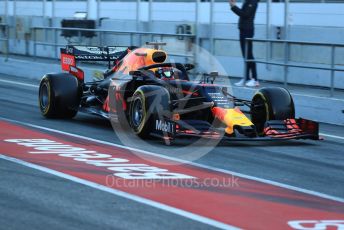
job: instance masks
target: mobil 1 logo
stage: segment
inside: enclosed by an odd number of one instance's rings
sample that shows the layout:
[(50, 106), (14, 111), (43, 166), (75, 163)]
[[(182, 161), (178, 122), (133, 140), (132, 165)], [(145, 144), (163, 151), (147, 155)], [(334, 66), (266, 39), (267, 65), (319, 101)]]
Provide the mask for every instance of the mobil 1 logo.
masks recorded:
[(165, 133), (174, 134), (175, 132), (175, 124), (173, 122), (162, 120), (156, 120), (155, 123), (155, 129), (156, 131)]

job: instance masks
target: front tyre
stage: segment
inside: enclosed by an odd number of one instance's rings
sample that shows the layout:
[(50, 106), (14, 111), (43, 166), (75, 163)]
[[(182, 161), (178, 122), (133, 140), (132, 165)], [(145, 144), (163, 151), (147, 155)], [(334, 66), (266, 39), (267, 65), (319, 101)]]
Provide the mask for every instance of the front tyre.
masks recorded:
[(138, 88), (133, 95), (131, 99), (129, 112), (128, 117), (130, 126), (135, 133), (137, 135), (143, 139), (147, 139), (151, 133), (157, 128), (154, 125), (156, 121), (162, 121), (171, 118), (170, 99), (168, 91), (164, 88), (160, 86), (152, 85), (145, 85)]
[(148, 121), (150, 116), (147, 113), (147, 106), (146, 102), (145, 97), (142, 91), (136, 91), (132, 97), (132, 101), (130, 105), (129, 116), (129, 122), (135, 134), (142, 138), (148, 138), (149, 134), (151, 131), (151, 123)]
[(282, 88), (278, 87), (267, 87), (261, 89), (256, 92), (252, 100), (251, 111), (251, 119), (256, 127), (258, 133), (262, 134), (264, 130), (264, 126), (267, 121), (272, 120), (276, 120), (295, 119), (295, 112), (294, 103), (292, 97), (287, 89)]

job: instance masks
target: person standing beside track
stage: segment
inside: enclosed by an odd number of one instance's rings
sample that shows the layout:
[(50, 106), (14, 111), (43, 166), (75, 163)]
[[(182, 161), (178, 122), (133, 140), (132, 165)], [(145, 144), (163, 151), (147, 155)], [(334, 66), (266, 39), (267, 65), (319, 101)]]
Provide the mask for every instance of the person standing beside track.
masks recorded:
[[(231, 9), (235, 14), (239, 16), (238, 26), (240, 34), (240, 43), (242, 54), (245, 60), (245, 55), (247, 55), (247, 59), (254, 60), (253, 51), (253, 45), (251, 40), (246, 42), (246, 38), (253, 38), (254, 34), (254, 21), (256, 12), (258, 5), (259, 0), (242, 0), (244, 1), (241, 9), (236, 6), (236, 0), (229, 0), (229, 2)], [(247, 62), (247, 66), (244, 78), (240, 81), (234, 84), (237, 86), (243, 86), (245, 85), (251, 87), (255, 87), (260, 85), (257, 79), (257, 70), (255, 62)], [(252, 78), (248, 77), (250, 72)]]

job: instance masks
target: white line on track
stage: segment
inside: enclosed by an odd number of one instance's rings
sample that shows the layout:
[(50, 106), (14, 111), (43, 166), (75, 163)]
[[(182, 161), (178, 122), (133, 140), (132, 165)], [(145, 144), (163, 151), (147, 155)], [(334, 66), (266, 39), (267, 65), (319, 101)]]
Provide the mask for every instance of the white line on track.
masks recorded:
[[(26, 86), (37, 88), (40, 86), (34, 84), (24, 83), (21, 82), (8, 80), (0, 79), (0, 82), (3, 82), (11, 84)], [(312, 95), (308, 95), (295, 93), (290, 93), (293, 95), (302, 96), (306, 96), (322, 99), (327, 99), (327, 97), (316, 96)], [(336, 100), (343, 101), (343, 99), (333, 98), (330, 99), (332, 100)], [(253, 89), (246, 87), (246, 89), (254, 91), (256, 91), (256, 89)], [(240, 88), (242, 87), (231, 86), (234, 88)]]
[(333, 135), (323, 133), (319, 133), (320, 136), (323, 136), (337, 139), (344, 140), (344, 137)]
[(147, 199), (118, 190), (111, 188), (89, 181), (82, 179), (63, 173), (44, 167), (27, 162), (0, 154), (0, 159), (8, 160), (9, 161), (28, 167), (47, 173), (69, 180), (78, 183), (106, 192), (122, 197), (144, 204), (184, 217), (193, 220), (218, 228), (222, 229), (235, 230), (240, 230), (240, 228), (235, 227), (195, 214), (176, 208), (157, 202)]
[(51, 132), (79, 138), (107, 145), (129, 150), (139, 152), (148, 155), (166, 159), (202, 168), (235, 176), (247, 179), (264, 183), (291, 190), (311, 195), (331, 200), (339, 202), (344, 203), (344, 199), (339, 197), (334, 196), (318, 192), (281, 183), (269, 180), (248, 175), (227, 170), (206, 165), (188, 161), (183, 160), (176, 158), (163, 155), (143, 150), (125, 146), (117, 144), (88, 137), (79, 135), (57, 130), (44, 127), (28, 123), (10, 119), (0, 117), (0, 119), (11, 122), (27, 126), (38, 129), (45, 130)]
[(26, 83), (19, 82), (15, 81), (0, 79), (0, 83), (1, 82), (17, 85), (26, 86), (36, 88), (40, 87), (37, 85)]

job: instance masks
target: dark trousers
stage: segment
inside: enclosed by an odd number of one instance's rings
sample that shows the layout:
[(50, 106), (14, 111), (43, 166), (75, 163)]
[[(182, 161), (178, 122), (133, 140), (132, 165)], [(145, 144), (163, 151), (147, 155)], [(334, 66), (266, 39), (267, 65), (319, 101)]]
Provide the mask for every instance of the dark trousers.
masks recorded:
[[(245, 42), (245, 39), (248, 38), (253, 38), (254, 34), (254, 30), (252, 29), (247, 30), (241, 29), (240, 30), (240, 42), (242, 54), (245, 59), (246, 51), (246, 47), (247, 49), (247, 59), (249, 59), (254, 60), (253, 51), (253, 46), (252, 41), (249, 41)], [(250, 79), (249, 75), (251, 71), (251, 77), (256, 80), (257, 80), (257, 76), (256, 63), (254, 62), (247, 62), (247, 66), (245, 76), (245, 80), (249, 80)], [(246, 46), (247, 44), (247, 48)]]

